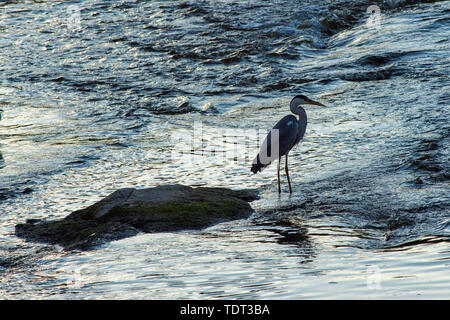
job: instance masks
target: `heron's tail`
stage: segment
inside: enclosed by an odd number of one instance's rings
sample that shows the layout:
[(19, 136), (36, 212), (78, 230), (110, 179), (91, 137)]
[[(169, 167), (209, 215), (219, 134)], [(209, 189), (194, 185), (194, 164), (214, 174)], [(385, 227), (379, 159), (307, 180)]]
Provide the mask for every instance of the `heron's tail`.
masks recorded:
[(255, 175), (258, 172), (260, 172), (271, 163), (265, 164), (261, 163), (259, 155), (259, 153), (256, 158), (254, 160), (252, 164), (251, 170)]

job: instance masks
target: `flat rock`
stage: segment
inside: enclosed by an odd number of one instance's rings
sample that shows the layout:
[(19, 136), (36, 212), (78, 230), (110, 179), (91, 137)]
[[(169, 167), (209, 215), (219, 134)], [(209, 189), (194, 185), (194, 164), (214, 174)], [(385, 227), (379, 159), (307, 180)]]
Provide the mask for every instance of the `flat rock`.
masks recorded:
[(15, 228), (15, 234), (29, 241), (33, 241), (60, 245), (67, 250), (87, 250), (109, 241), (116, 240), (135, 235), (140, 232), (164, 232), (201, 229), (222, 222), (246, 218), (253, 212), (249, 202), (257, 199), (257, 193), (253, 190), (232, 190), (224, 188), (192, 187), (180, 185), (164, 185), (151, 188), (143, 189), (125, 188), (116, 191), (100, 201), (88, 207), (74, 212), (61, 220), (45, 221), (30, 219), (25, 223), (17, 224)]

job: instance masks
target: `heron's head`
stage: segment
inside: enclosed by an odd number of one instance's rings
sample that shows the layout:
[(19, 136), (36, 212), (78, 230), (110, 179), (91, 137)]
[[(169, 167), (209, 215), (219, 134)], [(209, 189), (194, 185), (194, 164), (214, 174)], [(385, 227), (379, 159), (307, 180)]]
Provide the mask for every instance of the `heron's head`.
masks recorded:
[(325, 107), (322, 103), (315, 101), (303, 95), (296, 95), (292, 100), (290, 104), (291, 109), (296, 108), (301, 105), (308, 104), (320, 106)]

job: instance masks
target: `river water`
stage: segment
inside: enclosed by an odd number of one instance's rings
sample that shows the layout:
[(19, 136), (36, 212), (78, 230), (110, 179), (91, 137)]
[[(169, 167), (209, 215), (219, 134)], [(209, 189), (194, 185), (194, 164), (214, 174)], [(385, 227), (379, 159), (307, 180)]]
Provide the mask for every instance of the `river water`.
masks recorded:
[[(450, 93), (449, 69), (450, 1), (294, 1), (288, 0), (248, 1), (0, 1), (0, 109), (4, 110), (0, 126), (0, 297), (6, 299), (409, 299), (450, 298), (450, 160)], [(28, 219), (56, 219), (87, 206), (121, 187), (149, 187), (164, 183), (258, 189), (262, 198), (252, 203), (255, 212), (250, 219), (224, 223), (199, 231), (145, 234), (113, 242), (87, 252), (65, 252), (60, 247), (26, 242), (14, 236), (14, 226)], [(294, 194), (289, 195), (284, 175), (282, 182), (283, 193), (278, 197), (275, 164), (255, 176), (250, 171), (250, 164), (266, 131), (289, 112), (289, 100), (299, 93), (326, 104), (326, 108), (307, 106), (308, 126), (304, 140), (290, 153), (289, 165)]]

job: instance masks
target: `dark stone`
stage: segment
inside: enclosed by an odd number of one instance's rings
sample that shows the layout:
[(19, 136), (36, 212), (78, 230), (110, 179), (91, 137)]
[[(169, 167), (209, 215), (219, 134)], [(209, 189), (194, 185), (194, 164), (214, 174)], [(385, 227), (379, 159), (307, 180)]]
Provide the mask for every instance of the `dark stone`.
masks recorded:
[(170, 106), (163, 106), (155, 108), (151, 108), (155, 114), (164, 115), (169, 115), (184, 114), (192, 112), (198, 112), (199, 110), (191, 105), (188, 101), (187, 101), (176, 107)]
[(27, 240), (61, 245), (67, 250), (77, 249), (86, 250), (108, 241), (116, 240), (135, 235), (140, 232), (163, 232), (201, 229), (221, 222), (247, 218), (253, 211), (248, 202), (257, 199), (257, 193), (253, 190), (232, 190), (223, 188), (191, 187), (180, 185), (165, 185), (152, 188), (142, 189), (125, 188), (116, 191), (100, 201), (84, 209), (77, 210), (61, 220), (47, 221), (28, 220), (23, 224), (17, 224), (15, 230), (16, 235)]
[(33, 189), (29, 187), (28, 187), (24, 189), (22, 193), (25, 194), (29, 194), (33, 192)]

